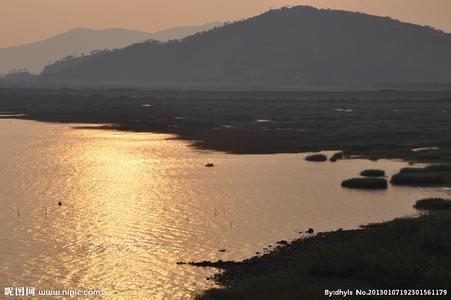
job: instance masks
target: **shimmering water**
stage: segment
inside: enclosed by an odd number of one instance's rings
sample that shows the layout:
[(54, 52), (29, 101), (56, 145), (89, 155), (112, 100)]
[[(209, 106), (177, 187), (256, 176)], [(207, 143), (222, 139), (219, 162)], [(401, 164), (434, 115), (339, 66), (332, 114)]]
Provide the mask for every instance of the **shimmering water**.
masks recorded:
[[(311, 227), (318, 231), (357, 227), (362, 224), (387, 220), (416, 213), (411, 206), (418, 198), (445, 193), (445, 190), (392, 187), (387, 191), (372, 192), (345, 190), (340, 187), (341, 180), (355, 176), (365, 168), (383, 168), (391, 175), (407, 163), (396, 161), (347, 160), (334, 163), (313, 163), (304, 161), (305, 154), (255, 155), (233, 155), (195, 150), (185, 142), (173, 140), (171, 135), (130, 133), (95, 129), (77, 129), (67, 125), (1, 119), (0, 124), (0, 287), (8, 286), (29, 286), (42, 289), (93, 288), (102, 290), (104, 296), (160, 298), (188, 297), (213, 285), (205, 279), (215, 270), (176, 265), (177, 261), (244, 259), (277, 240), (299, 238), (299, 232)], [(206, 168), (205, 163), (215, 163), (215, 168)]]

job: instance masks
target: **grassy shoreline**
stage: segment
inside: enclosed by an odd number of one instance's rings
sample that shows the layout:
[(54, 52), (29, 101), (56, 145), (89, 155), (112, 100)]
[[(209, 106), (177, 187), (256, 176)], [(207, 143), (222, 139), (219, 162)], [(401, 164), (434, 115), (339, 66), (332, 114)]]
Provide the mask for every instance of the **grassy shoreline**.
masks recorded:
[(351, 230), (322, 233), (308, 238), (302, 238), (281, 246), (269, 253), (239, 262), (214, 262), (209, 265), (225, 270), (215, 276), (214, 280), (226, 288), (209, 290), (196, 297), (200, 299), (316, 299), (324, 297), (324, 290), (371, 289), (447, 289), (451, 288), (451, 211), (423, 214), (416, 218), (401, 218), (385, 223), (369, 225), (360, 230)]

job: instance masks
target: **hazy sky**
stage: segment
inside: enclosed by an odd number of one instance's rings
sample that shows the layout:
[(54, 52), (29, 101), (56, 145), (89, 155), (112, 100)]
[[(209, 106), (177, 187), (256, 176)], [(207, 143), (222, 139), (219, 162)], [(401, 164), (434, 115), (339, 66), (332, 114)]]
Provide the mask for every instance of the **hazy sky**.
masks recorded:
[(387, 16), (418, 24), (428, 24), (451, 33), (451, 0), (0, 0), (0, 47), (6, 47), (42, 39), (76, 27), (100, 28), (119, 27), (142, 30), (151, 32), (174, 26), (185, 25), (196, 25), (210, 22), (235, 20), (244, 18), (258, 14), (272, 7), (275, 8), (286, 5), (305, 4), (320, 7), (338, 8), (348, 10), (366, 12), (372, 14)]

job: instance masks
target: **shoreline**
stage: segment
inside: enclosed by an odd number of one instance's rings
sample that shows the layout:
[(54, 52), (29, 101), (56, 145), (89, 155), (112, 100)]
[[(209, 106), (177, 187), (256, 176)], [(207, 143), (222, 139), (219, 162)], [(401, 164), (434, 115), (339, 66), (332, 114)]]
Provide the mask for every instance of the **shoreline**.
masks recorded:
[[(443, 231), (443, 227), (451, 225), (451, 210), (442, 212), (424, 213), (414, 217), (399, 218), (386, 222), (361, 226), (361, 229), (351, 230), (340, 230), (314, 234), (287, 242), (279, 243), (279, 246), (266, 253), (249, 258), (242, 261), (192, 262), (186, 264), (198, 267), (213, 267), (223, 271), (209, 278), (223, 288), (213, 288), (197, 295), (196, 299), (231, 299), (240, 298), (251, 299), (322, 298), (325, 290), (417, 289), (446, 289), (450, 292), (449, 272), (451, 268), (451, 261), (448, 255), (450, 249), (451, 231), (449, 227)], [(444, 232), (430, 232), (431, 229), (436, 230), (440, 229)], [(429, 273), (437, 271), (433, 276)], [(417, 260), (420, 256), (424, 260)], [(415, 268), (418, 272), (412, 272)]]

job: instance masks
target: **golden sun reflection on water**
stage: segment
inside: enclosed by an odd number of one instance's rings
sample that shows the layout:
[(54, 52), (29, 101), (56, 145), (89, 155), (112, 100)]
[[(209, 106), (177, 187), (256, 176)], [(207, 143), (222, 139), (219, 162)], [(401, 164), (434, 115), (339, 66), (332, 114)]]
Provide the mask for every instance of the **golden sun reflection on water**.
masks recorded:
[[(405, 162), (356, 160), (319, 164), (304, 162), (304, 154), (258, 155), (244, 156), (194, 150), (182, 141), (170, 140), (171, 135), (130, 133), (93, 129), (75, 129), (66, 125), (19, 121), (0, 120), (0, 206), (0, 267), (0, 286), (33, 286), (44, 289), (80, 288), (85, 289), (101, 289), (105, 297), (136, 298), (185, 298), (213, 285), (205, 279), (215, 270), (176, 265), (176, 261), (185, 261), (242, 259), (281, 239), (291, 239), (299, 236), (298, 231), (312, 227), (320, 231), (342, 228), (354, 228), (362, 224), (381, 221), (415, 213), (411, 206), (416, 199), (443, 192), (431, 189), (392, 188), (384, 192), (364, 192), (344, 190), (339, 186), (342, 179), (353, 177), (365, 168), (383, 168), (390, 174), (405, 166)], [(204, 168), (207, 162), (215, 162), (215, 168)]]
[[(186, 296), (189, 291), (210, 286), (205, 280), (205, 272), (186, 274), (180, 277), (174, 271), (177, 261), (184, 256), (180, 253), (184, 241), (190, 232), (183, 233), (184, 227), (174, 228), (173, 226), (180, 222), (179, 217), (170, 210), (171, 198), (177, 188), (177, 177), (169, 153), (158, 153), (171, 136), (142, 134), (126, 134), (116, 132), (83, 130), (85, 131), (70, 131), (62, 146), (64, 150), (58, 152), (59, 158), (65, 150), (63, 157), (72, 162), (76, 161), (76, 182), (71, 175), (63, 186), (64, 190), (75, 188), (77, 197), (67, 199), (64, 208), (71, 213), (63, 218), (57, 218), (53, 224), (57, 228), (65, 228), (59, 244), (66, 245), (61, 258), (61, 264), (74, 266), (73, 275), (66, 278), (65, 283), (69, 285), (78, 281), (77, 286), (92, 287), (92, 283), (100, 282), (95, 287), (110, 295), (136, 297), (145, 295), (162, 296), (169, 292), (171, 295)], [(171, 285), (178, 286), (178, 290), (167, 287), (167, 279), (171, 277)], [(67, 148), (67, 140), (78, 141)], [(161, 161), (161, 155), (168, 155), (169, 160)], [(180, 289), (187, 283), (186, 290)], [(177, 167), (184, 166), (182, 161)]]

